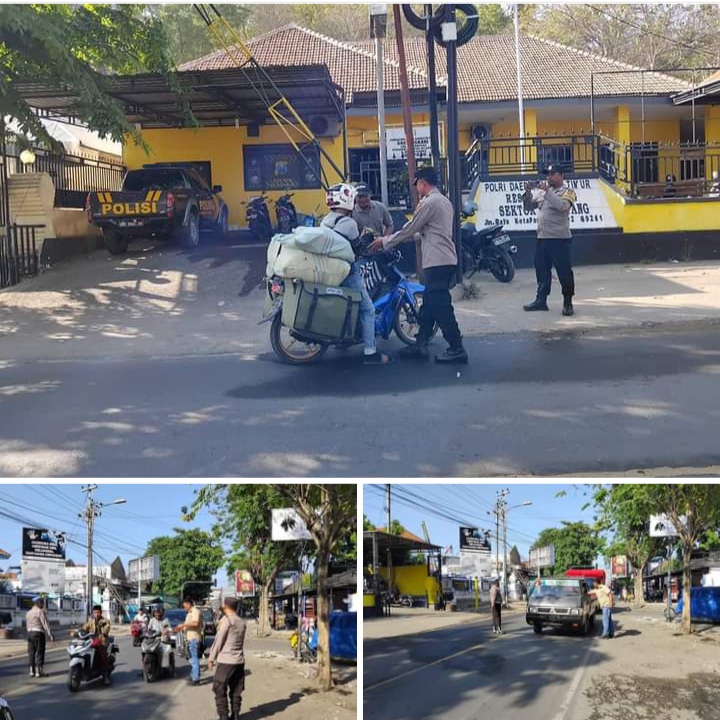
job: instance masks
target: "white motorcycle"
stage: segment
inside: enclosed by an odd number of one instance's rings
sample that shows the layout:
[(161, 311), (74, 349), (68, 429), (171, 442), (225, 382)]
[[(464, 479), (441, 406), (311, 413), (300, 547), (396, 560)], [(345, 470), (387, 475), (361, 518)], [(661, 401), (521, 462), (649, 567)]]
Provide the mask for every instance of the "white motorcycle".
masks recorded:
[(7, 701), (0, 697), (0, 720), (14, 720), (14, 716), (10, 707)]
[(151, 683), (157, 680), (163, 670), (167, 672), (171, 677), (175, 675), (175, 658), (173, 649), (170, 642), (163, 642), (162, 635), (154, 632), (148, 632), (143, 639), (141, 647), (142, 657), (143, 678), (146, 682)]
[[(67, 685), (71, 692), (78, 692), (82, 682), (93, 682), (102, 678), (102, 672), (100, 668), (99, 658), (96, 658), (96, 650), (93, 646), (94, 634), (78, 632), (77, 637), (72, 639), (67, 650), (70, 657)], [(114, 642), (114, 636), (109, 636), (108, 641), (107, 674), (109, 678), (115, 667), (115, 655), (119, 652), (119, 648)]]

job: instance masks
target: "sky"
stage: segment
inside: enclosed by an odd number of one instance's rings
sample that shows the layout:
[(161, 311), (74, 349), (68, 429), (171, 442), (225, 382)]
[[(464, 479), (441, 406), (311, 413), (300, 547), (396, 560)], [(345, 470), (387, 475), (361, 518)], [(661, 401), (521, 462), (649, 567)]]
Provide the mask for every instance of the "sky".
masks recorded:
[[(459, 527), (466, 522), (471, 526), (491, 530), (493, 538), (495, 534), (495, 519), (492, 513), (498, 491), (509, 488), (507, 522), (508, 549), (516, 545), (523, 560), (527, 560), (530, 547), (542, 529), (559, 526), (563, 520), (593, 522), (593, 509), (587, 485), (557, 484), (438, 484), (393, 484), (391, 491), (391, 518), (396, 519), (409, 531), (423, 538), (422, 521), (426, 522), (431, 543), (445, 548), (451, 545), (455, 554), (459, 552)], [(363, 513), (378, 527), (386, 525), (384, 484), (364, 485)], [(533, 502), (530, 506), (513, 507), (525, 502)], [(557, 496), (560, 491), (567, 493), (563, 498)], [(590, 508), (582, 509), (590, 501)]]
[[(107, 503), (119, 498), (127, 500), (124, 505), (115, 505), (104, 508), (95, 522), (95, 563), (100, 565), (109, 564), (119, 555), (127, 572), (129, 560), (143, 556), (148, 543), (154, 537), (173, 534), (173, 528), (198, 528), (210, 531), (213, 518), (207, 510), (201, 511), (193, 523), (182, 522), (180, 508), (192, 504), (198, 484), (115, 484), (98, 482), (94, 495), (96, 502)], [(34, 519), (34, 527), (67, 532), (67, 558), (83, 566), (86, 561), (86, 524), (78, 515), (83, 509), (87, 495), (80, 490), (88, 484), (23, 484), (1, 483), (0, 488), (0, 509), (27, 519)], [(0, 560), (0, 568), (21, 564), (21, 543), (23, 523), (0, 517), (0, 548), (12, 554), (10, 560)], [(218, 579), (221, 584), (226, 584), (225, 574), (222, 570)]]

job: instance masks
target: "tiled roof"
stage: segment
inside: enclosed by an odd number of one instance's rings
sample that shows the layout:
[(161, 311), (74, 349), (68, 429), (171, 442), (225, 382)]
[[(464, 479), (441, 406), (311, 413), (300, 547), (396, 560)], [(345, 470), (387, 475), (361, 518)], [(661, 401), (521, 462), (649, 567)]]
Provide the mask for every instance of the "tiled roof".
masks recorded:
[[(595, 95), (600, 96), (639, 95), (643, 89), (647, 95), (666, 95), (690, 89), (689, 83), (661, 73), (645, 71), (643, 80), (638, 68), (532, 36), (523, 36), (520, 41), (523, 66), (523, 93), (526, 100), (540, 99), (589, 97), (591, 73), (595, 73)], [(288, 25), (251, 40), (248, 44), (258, 62), (266, 66), (282, 65), (325, 64), (335, 82), (345, 89), (349, 102), (354, 92), (367, 92), (376, 90), (374, 41), (340, 41), (295, 25)], [(460, 102), (490, 102), (517, 99), (514, 38), (509, 35), (477, 36), (458, 50), (458, 94)], [(426, 87), (427, 70), (424, 37), (409, 37), (404, 40), (410, 88)], [(397, 90), (399, 86), (397, 47), (394, 40), (387, 39), (384, 46), (386, 90)], [(219, 51), (180, 66), (180, 70), (220, 69), (230, 66), (231, 60), (224, 51)], [(439, 85), (444, 87), (447, 72), (445, 50), (436, 47), (436, 73)]]

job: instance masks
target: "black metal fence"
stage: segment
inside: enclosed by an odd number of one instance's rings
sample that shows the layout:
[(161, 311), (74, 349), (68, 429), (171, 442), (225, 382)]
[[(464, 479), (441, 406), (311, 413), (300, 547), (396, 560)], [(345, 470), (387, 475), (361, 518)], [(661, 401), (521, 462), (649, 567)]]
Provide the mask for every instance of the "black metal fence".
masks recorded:
[(41, 225), (11, 225), (6, 234), (0, 237), (0, 289), (17, 284), (24, 277), (35, 275), (40, 271), (40, 253), (37, 246), (36, 232), (45, 227)]
[(20, 148), (8, 142), (7, 153), (7, 174), (47, 172), (54, 184), (56, 190), (54, 206), (58, 207), (83, 208), (88, 191), (115, 191), (120, 189), (126, 168), (120, 164), (68, 154), (58, 155), (40, 148), (32, 148), (36, 159), (32, 164), (24, 165), (20, 159)]

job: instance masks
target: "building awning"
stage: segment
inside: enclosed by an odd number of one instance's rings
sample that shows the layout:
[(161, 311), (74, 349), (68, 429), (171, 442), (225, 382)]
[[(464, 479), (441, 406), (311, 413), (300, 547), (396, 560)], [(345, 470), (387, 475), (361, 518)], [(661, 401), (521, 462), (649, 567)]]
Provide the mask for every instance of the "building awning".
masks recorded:
[(1, 547), (0, 550), (0, 559), (8, 559), (11, 557), (11, 553), (4, 551)]
[[(230, 68), (219, 70), (177, 72), (175, 76), (186, 103), (202, 127), (228, 126), (272, 122), (265, 103), (254, 85), (260, 85), (271, 103), (279, 99), (276, 93), (266, 82), (263, 86), (260, 74), (251, 69)], [(166, 77), (160, 74), (139, 74), (141, 75), (107, 77), (105, 92), (123, 105), (128, 122), (140, 124), (142, 128), (172, 128), (186, 125), (177, 95)], [(344, 110), (343, 92), (333, 81), (325, 65), (310, 65), (294, 67), (269, 67), (264, 70), (298, 113), (307, 121), (310, 116), (325, 115), (341, 121)], [(33, 82), (25, 82), (14, 85), (15, 91), (43, 117), (73, 117), (77, 96), (72, 87), (60, 89)]]
[(697, 105), (705, 105), (720, 104), (720, 70), (708, 78), (701, 84), (689, 90), (674, 95), (672, 99), (674, 105), (683, 105), (693, 102)]
[(384, 557), (383, 553), (396, 551), (422, 551), (432, 553), (439, 553), (442, 547), (414, 539), (410, 538), (378, 531), (365, 531), (363, 535), (364, 558), (371, 558), (373, 553), (373, 543), (376, 541), (379, 554)]

